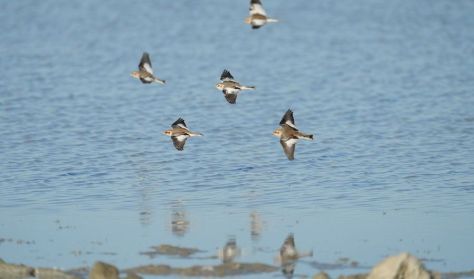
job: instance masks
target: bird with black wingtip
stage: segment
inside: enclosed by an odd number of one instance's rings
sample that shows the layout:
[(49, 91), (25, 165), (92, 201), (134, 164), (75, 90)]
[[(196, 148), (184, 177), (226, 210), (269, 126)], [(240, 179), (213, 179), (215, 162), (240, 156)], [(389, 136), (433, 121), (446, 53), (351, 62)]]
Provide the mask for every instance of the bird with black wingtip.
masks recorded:
[(256, 86), (245, 86), (236, 81), (230, 72), (226, 69), (224, 69), (222, 73), (220, 78), (221, 82), (217, 83), (216, 86), (217, 89), (222, 91), (227, 102), (231, 104), (235, 104), (238, 95), (241, 90), (254, 90)]
[(171, 125), (172, 129), (165, 130), (163, 133), (164, 134), (171, 137), (174, 146), (177, 150), (182, 151), (186, 142), (187, 139), (191, 137), (198, 136), (202, 136), (202, 134), (198, 132), (194, 132), (189, 130), (186, 125), (184, 119), (180, 118), (179, 118)]
[(160, 79), (154, 75), (150, 58), (149, 54), (146, 52), (144, 52), (141, 58), (140, 62), (138, 66), (139, 70), (137, 71), (132, 71), (131, 76), (138, 79), (143, 83), (147, 84), (155, 82), (162, 84), (165, 84), (166, 81)]
[(280, 143), (286, 155), (289, 160), (294, 160), (295, 146), (298, 140), (298, 139), (313, 140), (313, 135), (304, 133), (298, 130), (296, 127), (293, 115), (293, 111), (289, 108), (284, 115), (279, 123), (281, 127), (278, 128), (273, 131), (273, 135), (280, 138)]
[(271, 18), (267, 17), (267, 15), (264, 9), (260, 0), (250, 0), (249, 16), (245, 19), (245, 23), (252, 25), (252, 29), (257, 29), (268, 23), (278, 22), (278, 20), (276, 19)]

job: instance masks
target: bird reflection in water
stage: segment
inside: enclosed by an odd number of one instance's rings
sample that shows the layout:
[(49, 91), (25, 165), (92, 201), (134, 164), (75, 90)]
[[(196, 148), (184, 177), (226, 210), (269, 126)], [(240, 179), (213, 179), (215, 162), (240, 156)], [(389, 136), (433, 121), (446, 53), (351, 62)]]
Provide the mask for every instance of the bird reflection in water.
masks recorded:
[(297, 251), (293, 234), (289, 234), (282, 245), (280, 249), (279, 254), (277, 257), (277, 261), (281, 264), (281, 270), (283, 274), (286, 278), (293, 278), (294, 272), (296, 266), (296, 262), (299, 258), (306, 257), (310, 257), (313, 255), (313, 251), (301, 253)]
[[(139, 220), (141, 225), (145, 227), (152, 223), (153, 215), (153, 206), (152, 208), (153, 201), (153, 197), (155, 189), (157, 189), (156, 185), (152, 185), (149, 183), (150, 179), (149, 169), (148, 168), (137, 163), (132, 163), (133, 165), (137, 165), (137, 186), (139, 190), (140, 199), (139, 202)], [(144, 154), (140, 153), (134, 156), (140, 158)]]
[(293, 278), (294, 272), (296, 266), (296, 262), (292, 261), (290, 262), (286, 262), (281, 264), (281, 271), (284, 276), (289, 279)]
[(250, 225), (251, 239), (255, 241), (259, 239), (262, 232), (263, 226), (263, 222), (260, 216), (256, 211), (252, 211), (250, 215)]
[(223, 248), (219, 249), (218, 254), (219, 259), (224, 263), (229, 263), (234, 261), (234, 259), (241, 255), (241, 249), (237, 246), (236, 241), (234, 237), (231, 237), (227, 242)]
[(190, 225), (189, 221), (187, 219), (186, 211), (183, 206), (181, 202), (175, 202), (177, 203), (172, 206), (171, 221), (171, 225), (172, 233), (177, 236), (181, 237), (185, 235), (189, 229), (189, 225)]

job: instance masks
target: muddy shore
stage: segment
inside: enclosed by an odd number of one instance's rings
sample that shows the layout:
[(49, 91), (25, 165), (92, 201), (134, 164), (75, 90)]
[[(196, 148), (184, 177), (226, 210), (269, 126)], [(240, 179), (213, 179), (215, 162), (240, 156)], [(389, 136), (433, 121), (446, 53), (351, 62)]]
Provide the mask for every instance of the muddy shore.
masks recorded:
[[(53, 279), (116, 279), (120, 278), (133, 279), (138, 279), (144, 276), (151, 277), (168, 276), (173, 275), (179, 277), (211, 277), (242, 276), (256, 274), (269, 274), (282, 272), (286, 278), (293, 278), (292, 270), (285, 270), (298, 260), (287, 262), (282, 262), (280, 266), (263, 263), (229, 262), (213, 265), (197, 265), (186, 267), (175, 267), (164, 264), (157, 264), (140, 266), (129, 268), (120, 268), (106, 262), (97, 262), (91, 267), (84, 267), (68, 270), (62, 270), (53, 268), (35, 267), (20, 264), (8, 263), (0, 258), (0, 279), (19, 279), (30, 278)], [(474, 270), (442, 273), (425, 269), (422, 261), (407, 253), (398, 254), (384, 259), (372, 268), (369, 273), (348, 275), (340, 275), (338, 279), (409, 279), (443, 279), (470, 278), (474, 277)], [(187, 257), (201, 250), (193, 248), (186, 248), (169, 245), (161, 245), (152, 248), (148, 253), (142, 253), (153, 257), (155, 253), (163, 255)], [(324, 272), (324, 265), (318, 268), (321, 273), (314, 274), (298, 275), (299, 278), (330, 279), (329, 275)], [(339, 267), (344, 268), (344, 262), (339, 262)], [(351, 261), (349, 265), (355, 265)]]

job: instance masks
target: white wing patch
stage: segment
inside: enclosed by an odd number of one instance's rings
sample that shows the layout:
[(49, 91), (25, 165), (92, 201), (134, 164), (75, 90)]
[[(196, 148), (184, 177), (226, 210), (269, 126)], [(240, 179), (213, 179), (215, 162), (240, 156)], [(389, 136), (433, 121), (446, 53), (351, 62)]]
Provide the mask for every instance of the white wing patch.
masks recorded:
[(287, 125), (295, 129), (297, 129), (296, 126), (290, 121), (288, 120), (284, 123)]
[(225, 93), (228, 94), (235, 94), (237, 95), (240, 91), (241, 90), (232, 87), (228, 87), (224, 89)]
[(153, 74), (153, 70), (151, 66), (149, 65), (151, 64), (145, 63), (144, 62), (143, 66), (146, 71), (151, 74)]
[(182, 141), (186, 140), (189, 136), (185, 135), (178, 135), (180, 136), (176, 136), (176, 138), (178, 141)]
[(289, 146), (295, 145), (297, 143), (297, 139), (292, 139), (294, 138), (290, 139), (286, 141), (285, 142), (286, 145)]
[(261, 4), (252, 4), (250, 7), (250, 11), (249, 13), (251, 16), (255, 14), (258, 14), (266, 16), (266, 13)]
[(189, 129), (185, 126), (183, 124), (179, 123), (178, 125), (177, 123), (177, 126), (186, 130), (189, 131)]

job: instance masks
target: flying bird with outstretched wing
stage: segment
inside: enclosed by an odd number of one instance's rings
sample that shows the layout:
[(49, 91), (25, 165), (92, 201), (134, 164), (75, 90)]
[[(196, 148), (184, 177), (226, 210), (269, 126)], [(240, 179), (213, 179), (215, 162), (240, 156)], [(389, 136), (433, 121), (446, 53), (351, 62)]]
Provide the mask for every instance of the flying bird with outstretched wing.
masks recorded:
[(132, 71), (131, 76), (138, 79), (143, 83), (148, 84), (154, 82), (161, 83), (159, 84), (163, 84), (167, 81), (160, 79), (154, 75), (150, 58), (148, 53), (144, 52), (141, 58), (140, 62), (138, 66), (139, 70), (137, 71)]
[(251, 25), (253, 29), (257, 29), (261, 27), (267, 23), (278, 22), (278, 20), (276, 19), (271, 18), (267, 17), (267, 15), (264, 9), (260, 0), (251, 0), (250, 2), (249, 15), (245, 20), (245, 24), (246, 23)]
[(182, 151), (186, 142), (187, 139), (191, 137), (198, 136), (202, 136), (202, 134), (198, 132), (194, 132), (189, 130), (186, 125), (184, 119), (180, 118), (179, 118), (174, 122), (173, 122), (171, 126), (172, 128), (165, 131), (162, 133), (164, 134), (171, 137), (174, 146), (177, 150)]
[(280, 122), (280, 127), (274, 130), (273, 135), (280, 138), (280, 143), (286, 155), (289, 160), (294, 160), (295, 146), (298, 140), (298, 139), (313, 140), (313, 135), (304, 133), (299, 131), (296, 127), (293, 115), (293, 111), (289, 108), (282, 118)]
[(217, 83), (216, 86), (217, 89), (222, 91), (226, 100), (231, 104), (235, 104), (238, 95), (241, 90), (254, 90), (256, 86), (245, 86), (234, 80), (234, 78), (230, 72), (226, 69), (224, 69), (222, 73), (220, 78), (221, 82)]

